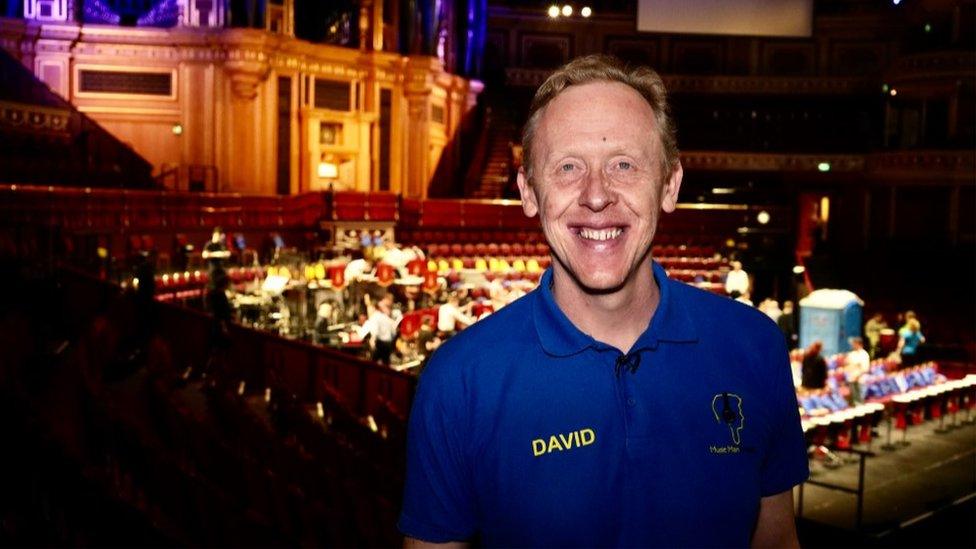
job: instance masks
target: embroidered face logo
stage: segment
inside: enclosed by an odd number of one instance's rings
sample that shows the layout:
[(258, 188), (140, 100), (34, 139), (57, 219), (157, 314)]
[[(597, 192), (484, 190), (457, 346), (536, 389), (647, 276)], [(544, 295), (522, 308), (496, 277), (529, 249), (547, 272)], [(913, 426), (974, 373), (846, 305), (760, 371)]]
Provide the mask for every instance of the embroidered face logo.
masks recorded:
[(724, 423), (728, 426), (733, 443), (737, 446), (740, 444), (740, 432), (744, 426), (744, 417), (742, 409), (742, 398), (738, 395), (731, 393), (725, 392), (714, 395), (710, 406), (716, 421), (720, 423)]

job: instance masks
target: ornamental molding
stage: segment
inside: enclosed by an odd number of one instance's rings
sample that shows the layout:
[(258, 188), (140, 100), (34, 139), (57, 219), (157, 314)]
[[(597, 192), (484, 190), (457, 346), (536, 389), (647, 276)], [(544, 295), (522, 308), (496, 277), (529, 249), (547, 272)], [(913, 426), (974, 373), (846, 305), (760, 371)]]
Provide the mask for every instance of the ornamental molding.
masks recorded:
[[(687, 75), (662, 75), (669, 93), (676, 93), (781, 94), (834, 95), (873, 92), (877, 86), (875, 79), (852, 77), (785, 77), (763, 76), (709, 76)], [(506, 81), (508, 85), (524, 87), (539, 87), (552, 71), (540, 69), (508, 68), (506, 72)]]
[(976, 151), (899, 151), (875, 153), (864, 155), (838, 155), (754, 153), (742, 152), (686, 151), (681, 153), (681, 162), (685, 169), (712, 171), (765, 171), (818, 172), (819, 165), (824, 162), (830, 163), (830, 173), (859, 173), (910, 176), (916, 179), (930, 177), (976, 178)]
[(965, 77), (971, 79), (976, 71), (976, 52), (942, 52), (921, 54), (901, 57), (897, 59), (889, 72), (889, 80), (896, 83), (900, 81), (919, 79), (928, 79), (941, 77), (958, 78)]
[(871, 172), (920, 172), (944, 174), (951, 173), (965, 174), (972, 178), (976, 172), (976, 152), (972, 151), (899, 151), (886, 153), (876, 153), (868, 156), (867, 169)]
[(750, 153), (699, 151), (681, 152), (681, 164), (687, 169), (726, 171), (808, 171), (817, 172), (819, 163), (828, 162), (831, 166), (831, 171), (840, 172), (859, 172), (864, 170), (864, 157), (860, 155), (821, 155), (799, 154)]
[(839, 95), (870, 92), (876, 89), (876, 81), (868, 78), (846, 77), (784, 77), (762, 76), (703, 76), (667, 75), (662, 77), (670, 93), (706, 93), (753, 94), (795, 94), (818, 95)]

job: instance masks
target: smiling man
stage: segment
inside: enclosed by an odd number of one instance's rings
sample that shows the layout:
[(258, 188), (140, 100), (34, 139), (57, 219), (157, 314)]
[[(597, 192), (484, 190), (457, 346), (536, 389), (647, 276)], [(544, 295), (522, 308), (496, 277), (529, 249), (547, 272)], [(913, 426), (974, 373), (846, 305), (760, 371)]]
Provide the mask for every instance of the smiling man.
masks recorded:
[(478, 542), (488, 546), (796, 546), (791, 489), (807, 477), (807, 462), (785, 344), (777, 327), (761, 312), (668, 279), (663, 269), (650, 258), (659, 214), (674, 211), (683, 174), (661, 77), (648, 68), (627, 69), (613, 59), (595, 56), (577, 59), (554, 73), (537, 91), (523, 135), (524, 167), (517, 177), (525, 214), (539, 217), (554, 259), (537, 290), (452, 338), (434, 356), (420, 380), (409, 425), (407, 480), (400, 525), (408, 546)]

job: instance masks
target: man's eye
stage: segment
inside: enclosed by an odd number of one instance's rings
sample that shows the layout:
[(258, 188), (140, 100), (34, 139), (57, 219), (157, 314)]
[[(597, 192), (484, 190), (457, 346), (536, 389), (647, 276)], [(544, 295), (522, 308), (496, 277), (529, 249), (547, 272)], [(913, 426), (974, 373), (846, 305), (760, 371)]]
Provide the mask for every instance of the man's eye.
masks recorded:
[(565, 164), (561, 165), (560, 170), (563, 172), (569, 172), (574, 170), (575, 166), (572, 164), (566, 163), (568, 164)]
[(617, 165), (618, 169), (625, 170), (629, 170), (632, 168), (632, 164), (630, 162), (626, 161), (619, 161)]

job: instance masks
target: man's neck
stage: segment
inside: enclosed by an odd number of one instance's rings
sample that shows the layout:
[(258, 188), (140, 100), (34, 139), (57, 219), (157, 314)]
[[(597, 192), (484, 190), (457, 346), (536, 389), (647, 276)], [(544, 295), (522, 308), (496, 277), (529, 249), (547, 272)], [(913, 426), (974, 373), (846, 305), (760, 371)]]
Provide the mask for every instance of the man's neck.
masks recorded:
[(660, 292), (650, 266), (644, 266), (621, 289), (613, 293), (599, 294), (584, 292), (568, 273), (557, 267), (553, 273), (553, 294), (555, 302), (577, 328), (597, 340), (610, 345), (625, 353), (629, 351), (640, 336), (648, 327), (659, 302)]

